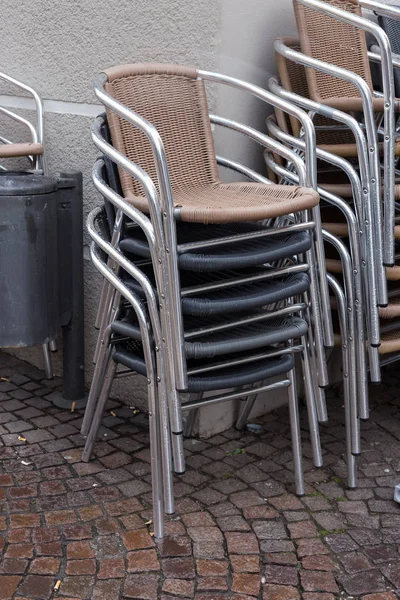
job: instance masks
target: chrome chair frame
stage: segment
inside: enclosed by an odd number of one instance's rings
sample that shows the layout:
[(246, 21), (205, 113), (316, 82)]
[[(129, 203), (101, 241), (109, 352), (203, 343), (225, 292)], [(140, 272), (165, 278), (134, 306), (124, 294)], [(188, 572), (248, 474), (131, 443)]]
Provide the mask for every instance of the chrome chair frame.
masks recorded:
[[(141, 222), (144, 227), (152, 228), (148, 218), (138, 211), (102, 182), (100, 172), (103, 162), (100, 158), (95, 165), (93, 173), (93, 179), (98, 190), (114, 204), (118, 209), (123, 211), (132, 221)], [(109, 329), (103, 334), (102, 347), (102, 353), (99, 357), (89, 397), (87, 411), (82, 428), (82, 433), (87, 434), (89, 430), (90, 421), (98, 395), (98, 384), (104, 372), (104, 360), (107, 349)], [(128, 271), (126, 259), (122, 260), (123, 255), (116, 250), (111, 251), (112, 245), (101, 244), (102, 249), (105, 250), (112, 259), (115, 265), (117, 263), (122, 267), (129, 272), (137, 279), (137, 275), (134, 270)], [(173, 498), (166, 497), (167, 512), (173, 512)], [(231, 393), (229, 397), (219, 396), (212, 401), (219, 402), (225, 399), (233, 399)], [(319, 449), (319, 454), (316, 454), (316, 461), (319, 467), (322, 460)], [(181, 410), (188, 410), (192, 404), (190, 402), (181, 406)], [(197, 405), (202, 405), (212, 403), (208, 397), (206, 401), (202, 401)], [(168, 457), (164, 457), (164, 464), (170, 464)], [(295, 226), (290, 229), (304, 228), (304, 225)], [(319, 441), (313, 444), (317, 451), (319, 445)], [(119, 301), (117, 295), (114, 299), (115, 306)], [(89, 224), (89, 233), (93, 236), (92, 229)], [(163, 438), (163, 448), (166, 448), (166, 442)], [(84, 459), (88, 460), (88, 455), (84, 454)], [(114, 309), (113, 318), (115, 317), (116, 311)], [(265, 389), (273, 389), (267, 386)], [(307, 228), (311, 224), (306, 224)], [(99, 242), (98, 237), (95, 241)], [(259, 392), (255, 389), (255, 393)], [(172, 485), (170, 482), (170, 490)]]
[[(161, 382), (159, 394), (163, 470), (164, 478), (165, 509), (168, 514), (174, 513), (174, 507), (172, 475), (172, 465), (168, 411), (166, 397), (164, 355), (160, 350), (162, 343), (162, 335), (158, 303), (154, 290), (147, 276), (138, 268), (125, 258), (123, 254), (112, 244), (105, 241), (97, 232), (94, 225), (96, 219), (102, 209), (97, 207), (87, 216), (87, 228), (90, 236), (95, 243), (108, 257), (112, 258), (113, 265), (122, 268), (139, 283), (145, 295), (151, 329), (155, 344), (155, 350), (157, 373), (157, 383)], [(82, 431), (87, 437), (85, 448), (82, 457), (84, 461), (89, 460), (91, 451), (97, 434), (98, 426), (93, 427), (93, 416), (95, 412), (101, 379), (103, 377), (111, 357), (108, 344), (111, 332), (110, 325), (104, 333), (101, 356), (96, 364), (95, 370), (82, 425)], [(124, 207), (129, 216), (134, 215), (140, 218), (141, 213), (127, 202)], [(94, 166), (94, 173), (98, 176), (96, 172), (101, 170), (103, 159), (99, 159)], [(101, 417), (101, 413), (96, 416), (99, 425)], [(117, 297), (119, 302), (120, 292)]]
[[(271, 91), (292, 101), (313, 112), (345, 124), (350, 128), (355, 138), (358, 150), (358, 160), (360, 173), (359, 177), (362, 190), (362, 200), (359, 200), (359, 206), (363, 208), (362, 220), (358, 220), (360, 238), (365, 240), (361, 246), (366, 264), (369, 291), (368, 295), (369, 307), (368, 305), (369, 339), (372, 347), (376, 348), (380, 343), (379, 320), (378, 308), (379, 300), (377, 292), (376, 273), (378, 268), (384, 277), (386, 286), (386, 277), (383, 266), (377, 264), (370, 224), (374, 222), (372, 199), (370, 192), (368, 172), (368, 156), (365, 136), (358, 122), (352, 117), (345, 113), (320, 104), (283, 89), (273, 77), (269, 81), (269, 87)], [(371, 350), (371, 361), (374, 367), (371, 371), (372, 381), (380, 381), (379, 364), (376, 350)], [(359, 209), (357, 217), (362, 213)]]
[[(363, 418), (367, 418), (368, 412), (368, 400), (367, 373), (365, 357), (365, 348), (364, 317), (368, 325), (368, 315), (365, 314), (364, 303), (369, 307), (368, 298), (369, 290), (367, 278), (362, 277), (362, 266), (363, 262), (361, 237), (359, 234), (358, 219), (348, 204), (341, 198), (319, 187), (318, 190), (321, 197), (339, 209), (345, 217), (348, 225), (350, 244), (350, 252), (353, 265), (352, 274), (355, 299), (353, 308), (356, 316), (357, 372), (357, 394), (360, 414)], [(361, 185), (356, 172), (347, 160), (317, 148), (317, 157), (337, 166), (344, 170), (350, 179), (354, 195), (361, 201)], [(268, 130), (279, 139), (295, 147), (302, 148), (302, 141), (282, 131), (268, 118), (267, 123)], [(292, 174), (289, 176), (284, 169), (275, 163), (269, 154), (265, 159), (269, 168), (282, 177), (289, 179), (290, 183), (298, 183), (298, 178)], [(370, 346), (373, 361), (375, 355), (379, 365), (379, 358), (376, 347)]]
[[(172, 296), (165, 292), (165, 287), (169, 290), (168, 281), (177, 281), (177, 253), (180, 249), (176, 247), (175, 216), (162, 141), (154, 127), (109, 96), (103, 89), (104, 76), (100, 76), (95, 83), (95, 92), (101, 102), (144, 132), (152, 143), (160, 181), (160, 196), (159, 211), (157, 206), (158, 198), (153, 184), (152, 195), (152, 202), (150, 202), (151, 218), (157, 230), (157, 236), (156, 264), (165, 265), (165, 268), (156, 269), (160, 296), (163, 300), (162, 320), (165, 339), (170, 341), (176, 355), (182, 353), (182, 322), (175, 309), (180, 292), (177, 285), (173, 286)], [(185, 378), (183, 356), (175, 356), (167, 362), (169, 369), (175, 368), (175, 373), (170, 372), (169, 398), (171, 426), (174, 433), (173, 440), (174, 465), (177, 471), (183, 470), (183, 453), (181, 435), (182, 428), (179, 404), (173, 390), (185, 387)], [(306, 134), (307, 153), (313, 152), (314, 131), (311, 119), (301, 110), (257, 87), (240, 81), (210, 73), (199, 72), (199, 76), (212, 80), (218, 80), (222, 78), (222, 82), (247, 90), (264, 100), (279, 106), (283, 110), (290, 111), (302, 121)], [(95, 128), (92, 134), (93, 141), (100, 150), (134, 177), (140, 174), (141, 180), (145, 178), (139, 167), (130, 162), (127, 158), (119, 153), (99, 135), (99, 126), (95, 124)], [(314, 294), (317, 302), (314, 306), (316, 337), (323, 349), (318, 302), (318, 294)], [(322, 383), (326, 383), (326, 365), (322, 353), (318, 353)], [(308, 161), (308, 180), (315, 181), (315, 161)], [(331, 336), (332, 330), (331, 325), (323, 331), (328, 342), (332, 342)], [(325, 321), (330, 324), (330, 316), (324, 311)], [(320, 272), (320, 280), (326, 283), (326, 279)], [(147, 197), (149, 197), (149, 190), (144, 185)], [(320, 257), (320, 242), (317, 246)], [(168, 248), (170, 252), (165, 252), (162, 248)], [(319, 218), (319, 211), (315, 212)]]
[(343, 384), (345, 415), (346, 447), (347, 479), (348, 488), (353, 489), (357, 487), (356, 458), (352, 452), (352, 430), (351, 421), (352, 415), (351, 408), (352, 388), (356, 383), (352, 377), (354, 370), (351, 364), (351, 357), (348, 351), (348, 345), (347, 341), (349, 338), (348, 324), (345, 295), (337, 280), (328, 272), (328, 282), (336, 298), (338, 307), (341, 338), (343, 373)]

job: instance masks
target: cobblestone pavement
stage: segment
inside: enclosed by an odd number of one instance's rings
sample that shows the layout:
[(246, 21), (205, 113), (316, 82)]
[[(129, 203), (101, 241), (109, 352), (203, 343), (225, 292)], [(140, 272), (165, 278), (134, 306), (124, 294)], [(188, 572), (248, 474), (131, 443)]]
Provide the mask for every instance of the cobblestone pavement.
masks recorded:
[(117, 416), (107, 415), (93, 461), (87, 465), (80, 460), (82, 441), (79, 431), (82, 415), (57, 409), (45, 398), (61, 381), (45, 382), (42, 373), (28, 364), (4, 354), (0, 356), (0, 531), (0, 600), (61, 598), (65, 600), (174, 599), (217, 600), (324, 600), (360, 598), (371, 600), (394, 600), (399, 597), (400, 579), (400, 507), (391, 500), (395, 483), (400, 482), (400, 373), (395, 367), (385, 373), (385, 385), (371, 388), (371, 420), (362, 426), (363, 452), (359, 462), (359, 488), (353, 492), (345, 488), (343, 407), (341, 399), (331, 394), (329, 424), (321, 428), (325, 463), (324, 469), (313, 469), (304, 421), (304, 447), (307, 488), (304, 498), (294, 496), (287, 412), (285, 408), (265, 416), (262, 435), (239, 434), (233, 429), (205, 441), (186, 440), (188, 472), (176, 479), (177, 512), (167, 523), (167, 538), (156, 544), (151, 535), (151, 506), (148, 441), (143, 415), (133, 416), (132, 410), (113, 401), (109, 407)]

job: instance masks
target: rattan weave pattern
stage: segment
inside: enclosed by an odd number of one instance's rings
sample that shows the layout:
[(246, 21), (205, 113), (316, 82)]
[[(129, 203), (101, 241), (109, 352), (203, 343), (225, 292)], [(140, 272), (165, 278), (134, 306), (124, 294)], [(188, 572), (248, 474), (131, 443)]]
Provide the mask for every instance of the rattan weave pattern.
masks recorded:
[[(208, 223), (223, 223), (272, 218), (311, 208), (317, 205), (319, 201), (319, 195), (311, 189), (297, 186), (265, 185), (254, 183), (235, 182), (237, 183), (216, 183), (183, 189), (174, 194), (174, 205), (179, 211), (178, 218), (185, 222)], [(132, 196), (125, 198), (144, 212), (148, 212), (147, 200), (143, 197)]]
[[(135, 76), (133, 64), (132, 75), (115, 79), (105, 86), (106, 90), (121, 103), (149, 121), (158, 131), (164, 143), (173, 192), (186, 188), (213, 183), (219, 179), (203, 81), (185, 76), (160, 72), (144, 74), (138, 65), (139, 74)], [(140, 165), (156, 183), (157, 176), (153, 154), (150, 143), (144, 134), (111, 111), (107, 112), (113, 144), (130, 159)], [(142, 195), (141, 186), (124, 171), (120, 170), (122, 188), (125, 194)]]
[(396, 318), (400, 317), (400, 298), (396, 298), (398, 299), (390, 299), (389, 304), (385, 307), (383, 307), (379, 308), (379, 316), (384, 319), (389, 319)]
[[(372, 81), (367, 52), (365, 33), (352, 25), (344, 23), (300, 4), (297, 0), (293, 0), (293, 2), (302, 51), (309, 56), (352, 71), (363, 78), (372, 91)], [(306, 74), (311, 97), (315, 100), (321, 102), (334, 98), (350, 98), (359, 97), (358, 91), (352, 84), (327, 74), (322, 73), (307, 67)], [(328, 4), (361, 16), (361, 10), (357, 3), (346, 0), (324, 0)]]
[[(310, 98), (305, 67), (288, 59), (276, 52), (276, 60), (278, 68), (278, 72), (281, 84), (285, 89), (305, 98)], [(317, 145), (348, 144), (355, 144), (354, 137), (351, 132), (333, 130), (328, 132), (322, 131), (317, 131)], [(317, 114), (313, 122), (317, 126), (338, 126), (337, 122)], [(301, 51), (299, 41), (294, 38), (284, 38), (280, 38), (285, 45), (296, 51)], [(296, 118), (290, 115), (289, 117), (293, 135), (298, 136), (300, 132), (300, 123)], [(277, 120), (280, 125), (281, 115), (276, 112)]]
[(378, 350), (380, 354), (388, 354), (392, 352), (398, 352), (400, 349), (400, 323), (398, 330), (383, 333), (381, 336), (381, 344)]

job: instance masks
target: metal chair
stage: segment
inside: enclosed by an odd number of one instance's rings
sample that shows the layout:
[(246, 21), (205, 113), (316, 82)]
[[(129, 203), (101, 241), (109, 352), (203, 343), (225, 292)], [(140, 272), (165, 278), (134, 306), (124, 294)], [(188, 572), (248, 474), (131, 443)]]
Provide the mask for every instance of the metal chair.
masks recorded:
[(113, 272), (103, 261), (98, 252), (94, 242), (91, 246), (91, 256), (93, 263), (102, 274), (118, 291), (130, 305), (135, 314), (140, 329), (143, 360), (147, 382), (148, 396), (150, 443), (151, 462), (153, 518), (154, 528), (154, 533), (157, 538), (162, 538), (164, 534), (164, 498), (162, 464), (162, 454), (160, 443), (162, 436), (161, 420), (159, 414), (165, 407), (165, 396), (159, 392), (158, 379), (159, 375), (156, 370), (155, 348), (150, 339), (150, 326), (147, 313), (139, 299), (117, 278)]
[[(321, 114), (335, 120), (341, 121), (350, 127), (357, 143), (359, 168), (362, 194), (366, 201), (365, 206), (366, 212), (364, 229), (368, 237), (368, 226), (373, 220), (372, 213), (373, 207), (368, 191), (373, 185), (371, 175), (367, 176), (366, 145), (359, 127), (350, 116), (331, 108), (287, 91), (279, 87), (275, 81), (271, 80), (269, 88), (288, 100), (294, 101), (304, 108), (308, 108), (314, 114)], [(380, 309), (374, 306), (373, 295), (375, 287), (373, 283), (374, 272), (371, 266), (375, 259), (376, 247), (376, 239), (369, 238), (370, 242), (364, 245), (367, 255), (366, 265), (368, 278), (367, 283), (368, 294), (370, 302), (366, 304), (367, 310), (367, 318), (370, 317), (370, 329), (367, 337), (376, 349), (370, 348), (370, 359), (371, 377), (373, 381), (380, 381), (378, 358), (379, 354), (380, 332), (384, 335), (383, 343), (386, 335), (380, 326), (379, 319), (379, 312), (384, 313), (384, 308)], [(285, 57), (287, 61), (293, 61), (301, 65), (310, 65), (321, 70), (326, 70), (330, 73), (335, 73), (335, 67), (305, 56), (284, 44), (279, 38), (275, 43), (275, 47), (278, 53)], [(397, 268), (392, 269), (388, 268), (383, 273), (386, 282), (386, 278), (395, 278)], [(336, 186), (340, 195), (342, 186)], [(323, 181), (321, 187), (326, 186)], [(397, 227), (394, 234), (397, 235)], [(386, 345), (382, 346), (381, 352)], [(346, 75), (341, 72), (342, 77)], [(368, 185), (371, 179), (371, 186)], [(335, 186), (330, 187), (334, 190)], [(361, 223), (359, 223), (362, 231)]]
[[(305, 303), (296, 303), (271, 311), (257, 311), (229, 323), (226, 319), (217, 319), (212, 325), (208, 316), (204, 322), (198, 317), (193, 321), (186, 321), (185, 352), (187, 359), (188, 384), (185, 391), (197, 394), (234, 387), (234, 391), (209, 398), (192, 400), (182, 405), (182, 410), (188, 410), (282, 387), (289, 387), (289, 401), (297, 493), (302, 494), (304, 490), (301, 467), (300, 432), (298, 422), (298, 412), (295, 386), (293, 353), (302, 352), (303, 361), (307, 361), (304, 343), (307, 326), (304, 320), (293, 315), (305, 309)], [(119, 363), (130, 371), (144, 375), (148, 373), (142, 347), (143, 329), (135, 316), (127, 314), (121, 306), (118, 316), (109, 327), (106, 343), (109, 351), (105, 355), (104, 375), (100, 395), (91, 424), (83, 455), (83, 460), (88, 460), (94, 443), (105, 405)], [(152, 290), (146, 283), (146, 278), (137, 267), (106, 241), (96, 229), (95, 220), (101, 209), (95, 209), (88, 217), (88, 229), (91, 236), (105, 253), (112, 257), (133, 279), (142, 284), (142, 290), (138, 289), (141, 296), (145, 289), (148, 309), (152, 316), (149, 320), (154, 327), (148, 335), (162, 371), (163, 352), (158, 352), (160, 341), (161, 325), (157, 318), (157, 307)], [(127, 299), (127, 291), (137, 298), (120, 277), (113, 275), (112, 285), (118, 280), (116, 288)], [(277, 376), (287, 372), (287, 379), (271, 384), (262, 384), (263, 379)], [(302, 337), (303, 345), (283, 347), (282, 345), (296, 337)], [(159, 370), (157, 376), (161, 399), (165, 380)], [(316, 439), (319, 447), (317, 421), (314, 413), (315, 431), (311, 431), (311, 439)], [(239, 390), (248, 385), (252, 385), (251, 389)], [(154, 375), (148, 379), (149, 384), (154, 381)], [(316, 410), (310, 398), (310, 408)], [(305, 391), (313, 388), (309, 383)], [(169, 478), (164, 470), (164, 480)], [(164, 404), (160, 402), (160, 414)], [(164, 456), (164, 469), (167, 465)]]
[[(398, 350), (400, 341), (396, 336), (397, 327), (395, 321), (389, 322), (385, 319), (397, 317), (399, 315), (396, 285), (389, 282), (398, 280), (398, 266), (386, 267), (385, 277), (389, 283), (389, 291), (388, 304), (379, 308), (379, 312), (373, 302), (368, 304), (368, 297), (374, 288), (372, 284), (371, 269), (367, 278), (363, 277), (366, 290), (367, 324), (372, 311), (376, 312), (371, 323), (373, 327), (369, 332), (368, 338), (374, 342), (375, 349), (370, 347), (370, 362), (372, 381), (378, 381), (380, 377), (377, 367), (379, 354), (381, 356), (380, 365), (396, 360), (396, 355), (389, 352)], [(286, 88), (293, 89), (298, 93), (309, 96), (306, 77), (302, 65), (311, 66), (323, 72), (327, 72), (332, 78), (338, 74), (333, 67), (312, 58), (306, 58), (297, 51), (295, 40), (277, 40), (276, 45), (279, 55), (278, 63), (280, 74), (283, 70), (283, 79)], [(354, 150), (350, 153), (343, 139), (341, 146), (337, 144), (337, 137), (344, 134), (349, 135), (345, 130), (337, 131), (332, 127), (333, 119), (345, 121), (337, 109), (329, 112), (329, 108), (314, 101), (305, 100), (299, 96), (285, 91), (281, 96), (296, 102), (304, 108), (308, 107), (312, 114), (318, 114), (313, 118), (316, 125), (317, 141), (324, 142), (331, 142), (332, 152), (350, 156), (354, 155)], [(324, 173), (321, 178), (321, 187), (330, 191), (335, 191), (346, 199), (350, 196), (349, 185), (333, 185), (324, 181)], [(344, 236), (348, 236), (348, 228), (340, 224), (331, 224), (332, 229)], [(327, 123), (320, 120), (318, 113), (330, 117), (331, 122)], [(365, 153), (359, 151), (363, 148), (358, 144), (358, 160), (364, 159)], [(375, 254), (376, 245), (367, 244), (366, 249)], [(394, 240), (399, 237), (399, 226), (394, 227)], [(329, 268), (336, 267), (336, 272), (340, 272), (340, 264), (333, 265), (331, 260)], [(272, 81), (269, 88), (275, 92), (277, 88), (276, 82)], [(364, 195), (367, 189), (363, 181), (362, 169), (360, 173)], [(368, 57), (377, 60), (381, 57), (369, 52)], [(329, 150), (329, 145), (321, 144), (320, 148)], [(395, 197), (398, 197), (398, 186), (394, 186)], [(396, 143), (394, 152), (398, 153), (398, 144)], [(367, 223), (372, 223), (371, 219), (367, 217)], [(372, 264), (367, 258), (367, 266)], [(376, 334), (379, 330), (378, 344)], [(290, 62), (290, 69), (286, 64)], [(382, 317), (379, 323), (378, 316)], [(354, 136), (354, 123), (352, 132)], [(392, 63), (395, 64), (395, 56)], [(362, 230), (362, 224), (359, 220), (360, 225)], [(340, 76), (344, 76), (343, 71)]]
[[(228, 235), (215, 226), (220, 222), (271, 219), (294, 210), (312, 208), (318, 221), (317, 197), (311, 191), (293, 187), (284, 191), (281, 187), (253, 184), (223, 184), (217, 179), (215, 158), (211, 143), (209, 117), (206, 107), (203, 86), (203, 79), (215, 80), (246, 90), (264, 100), (277, 104), (285, 110), (292, 111), (303, 121), (307, 132), (307, 148), (312, 153), (313, 141), (312, 125), (304, 113), (258, 88), (223, 76), (184, 68), (161, 65), (133, 65), (110, 70), (96, 85), (96, 95), (115, 115), (109, 119), (114, 148), (101, 135), (101, 123), (95, 123), (93, 138), (98, 148), (130, 176), (120, 176), (124, 195), (137, 210), (149, 212), (153, 229), (152, 235), (146, 228), (143, 213), (135, 214), (135, 220), (145, 232), (154, 270), (158, 296), (161, 300), (161, 320), (167, 346), (175, 352), (166, 362), (171, 370), (167, 375), (170, 412), (174, 444), (174, 465), (179, 472), (183, 466), (181, 443), (180, 407), (175, 392), (186, 388), (187, 378), (184, 367), (182, 318), (176, 310), (180, 303), (179, 274), (182, 263), (181, 255), (208, 248), (218, 249), (245, 242), (266, 239), (272, 231), (233, 232), (228, 226)], [(179, 232), (176, 218), (189, 222), (213, 224), (214, 231), (210, 227), (210, 238), (176, 245), (176, 237)], [(311, 248), (308, 253), (312, 283), (311, 292), (315, 313), (317, 351), (323, 349), (319, 319), (318, 298), (313, 253)], [(110, 310), (110, 295), (102, 302), (101, 335), (113, 318)], [(95, 176), (96, 187), (112, 202), (117, 205), (115, 193)], [(166, 138), (172, 134), (173, 143), (166, 139), (166, 157), (162, 140), (154, 127), (142, 118), (147, 115), (154, 119)], [(160, 195), (149, 176), (135, 162), (135, 151), (141, 153), (140, 159), (155, 179)], [(268, 142), (267, 137), (243, 126), (241, 130), (263, 144)], [(111, 92), (144, 113), (140, 116), (107, 93)], [(215, 123), (237, 128), (237, 124), (212, 116)], [(325, 379), (323, 356), (318, 352), (321, 380)], [(324, 315), (327, 326), (325, 333), (329, 343), (330, 330), (327, 310)], [(189, 178), (179, 174), (188, 164), (191, 169)], [(312, 161), (307, 164), (309, 178), (307, 183), (313, 179)], [(132, 181), (132, 176), (141, 183), (146, 195)], [(207, 202), (208, 193), (216, 197), (211, 207)], [(113, 240), (114, 245), (118, 244), (122, 225)], [(327, 286), (322, 267), (320, 275), (321, 284)], [(317, 226), (316, 230), (319, 253), (321, 248)], [(188, 122), (192, 134), (188, 137), (186, 127)], [(327, 305), (327, 299), (321, 291), (321, 300)], [(173, 174), (168, 176), (166, 159)], [(182, 129), (182, 122), (186, 128), (177, 135), (177, 129)], [(179, 156), (173, 156), (179, 147)], [(188, 147), (192, 156), (188, 157)], [(131, 160), (125, 154), (130, 154)]]

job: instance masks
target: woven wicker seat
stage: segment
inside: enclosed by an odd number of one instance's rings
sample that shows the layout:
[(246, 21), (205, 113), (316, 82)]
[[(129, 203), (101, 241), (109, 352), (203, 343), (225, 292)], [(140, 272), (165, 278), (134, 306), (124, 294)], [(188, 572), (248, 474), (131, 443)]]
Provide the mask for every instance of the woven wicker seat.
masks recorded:
[[(105, 71), (109, 82), (104, 87), (110, 95), (145, 118), (154, 125), (163, 140), (168, 164), (174, 204), (177, 210), (177, 217), (184, 221), (204, 223), (220, 223), (270, 218), (314, 207), (318, 202), (318, 194), (310, 189), (289, 186), (269, 186), (252, 183), (222, 183), (219, 178), (204, 85), (195, 68), (163, 64), (145, 65), (137, 64), (115, 67)], [(145, 135), (111, 111), (107, 111), (113, 145), (130, 159), (140, 165), (157, 183), (157, 175), (151, 146)], [(121, 186), (126, 199), (144, 212), (148, 212), (148, 204), (140, 185), (120, 168)]]
[[(174, 207), (179, 211), (177, 216), (183, 221), (202, 223), (221, 223), (264, 219), (281, 216), (316, 206), (319, 201), (319, 196), (314, 190), (302, 187), (273, 185), (269, 186), (255, 183), (225, 183), (221, 182), (178, 191), (174, 196)], [(128, 195), (126, 199), (144, 212), (148, 212), (147, 198)]]

